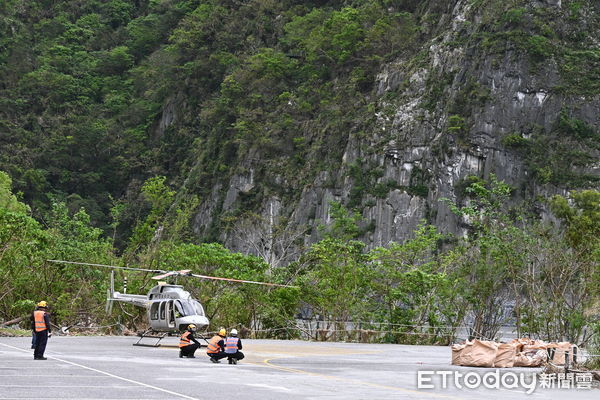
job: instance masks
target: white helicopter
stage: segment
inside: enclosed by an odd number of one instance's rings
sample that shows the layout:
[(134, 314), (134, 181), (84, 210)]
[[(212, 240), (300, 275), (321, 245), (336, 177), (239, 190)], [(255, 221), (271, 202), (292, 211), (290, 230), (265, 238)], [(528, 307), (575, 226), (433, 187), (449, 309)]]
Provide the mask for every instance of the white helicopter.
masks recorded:
[[(190, 323), (196, 325), (199, 331), (209, 326), (209, 321), (200, 302), (192, 297), (190, 293), (184, 290), (183, 286), (160, 282), (149, 291), (147, 295), (133, 294), (126, 294), (127, 281), (125, 277), (123, 293), (115, 292), (114, 287), (114, 270), (118, 269), (159, 273), (151, 279), (159, 280), (169, 277), (183, 276), (214, 280), (282, 287), (294, 287), (288, 285), (210, 276), (194, 274), (190, 270), (170, 271), (117, 266), (58, 260), (47, 260), (48, 262), (110, 268), (112, 269), (110, 287), (107, 291), (107, 299), (106, 312), (111, 313), (113, 302), (118, 301), (146, 308), (150, 327), (140, 335), (140, 339), (133, 345), (157, 347), (162, 339), (169, 334), (184, 331)], [(155, 338), (159, 340), (154, 344), (150, 345), (140, 343), (143, 338)]]

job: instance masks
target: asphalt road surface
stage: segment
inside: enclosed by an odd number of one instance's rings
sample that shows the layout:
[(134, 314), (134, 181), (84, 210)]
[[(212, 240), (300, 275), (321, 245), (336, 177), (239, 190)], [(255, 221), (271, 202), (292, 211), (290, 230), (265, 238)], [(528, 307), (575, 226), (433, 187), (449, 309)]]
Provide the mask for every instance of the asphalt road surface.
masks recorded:
[[(29, 338), (0, 338), (0, 399), (178, 399), (243, 400), (294, 399), (503, 399), (600, 399), (600, 389), (571, 388), (549, 389), (540, 387), (539, 369), (514, 368), (501, 370), (450, 366), (450, 347), (263, 340), (243, 339), (245, 359), (234, 365), (210, 363), (204, 349), (197, 350), (195, 359), (178, 359), (178, 349), (171, 347), (154, 348), (133, 346), (136, 337), (51, 337), (48, 344), (45, 361), (33, 360)], [(480, 387), (468, 388), (457, 374), (471, 374), (469, 385), (476, 386), (478, 378), (497, 371), (499, 375), (486, 378), (490, 388)], [(525, 383), (537, 378), (532, 394), (525, 394), (528, 388), (503, 376), (508, 373), (523, 374)], [(165, 339), (166, 344), (176, 345), (178, 339), (173, 337)], [(418, 371), (421, 371), (421, 384), (432, 388), (418, 388)], [(446, 376), (446, 387), (443, 387), (442, 377)], [(436, 374), (427, 371), (443, 371)]]

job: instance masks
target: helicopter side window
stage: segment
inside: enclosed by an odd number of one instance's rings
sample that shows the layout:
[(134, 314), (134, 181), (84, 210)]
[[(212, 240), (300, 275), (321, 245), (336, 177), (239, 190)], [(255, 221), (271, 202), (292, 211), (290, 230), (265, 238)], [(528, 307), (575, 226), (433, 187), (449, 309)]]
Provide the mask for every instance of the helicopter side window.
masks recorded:
[(165, 310), (166, 302), (161, 302), (160, 313), (160, 318), (161, 320), (165, 320), (166, 319), (166, 315)]
[(159, 304), (161, 303), (157, 302), (155, 302), (151, 305), (150, 314), (150, 318), (153, 320), (157, 320), (158, 318)]
[(174, 303), (174, 313), (176, 318), (181, 318), (179, 317), (185, 316), (185, 314), (183, 310), (183, 308), (180, 301), (178, 300), (177, 299)]

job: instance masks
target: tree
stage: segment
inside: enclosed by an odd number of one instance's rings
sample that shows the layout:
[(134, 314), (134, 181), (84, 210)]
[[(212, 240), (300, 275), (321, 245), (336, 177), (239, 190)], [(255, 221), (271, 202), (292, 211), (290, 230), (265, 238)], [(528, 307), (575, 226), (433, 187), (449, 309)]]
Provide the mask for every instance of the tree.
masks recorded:
[[(15, 200), (13, 194), (9, 191), (1, 194), (0, 202), (8, 207), (0, 206), (0, 315), (9, 320), (19, 315), (24, 310), (18, 304), (33, 302), (45, 293), (45, 288), (40, 278), (39, 270), (35, 267), (44, 261), (44, 250), (49, 236), (42, 229), (39, 223), (23, 212), (27, 207)], [(39, 282), (39, 285), (32, 285), (31, 282)]]
[(308, 228), (290, 224), (284, 219), (273, 216), (267, 218), (255, 213), (249, 212), (240, 217), (232, 219), (230, 231), (233, 233), (232, 238), (239, 242), (243, 243), (247, 248), (247, 252), (263, 259), (269, 264), (271, 270), (277, 269), (292, 261), (296, 261), (303, 249), (303, 240)]
[(451, 342), (457, 326), (461, 323), (465, 313), (464, 301), (460, 297), (460, 290), (456, 290), (454, 277), (445, 270), (450, 260), (448, 256), (444, 257), (438, 251), (438, 242), (444, 238), (433, 226), (420, 225), (415, 232), (415, 237), (402, 243), (392, 243), (386, 248), (382, 247), (376, 248), (369, 252), (370, 263), (373, 279), (373, 301), (378, 304), (374, 313), (379, 321), (388, 323), (393, 333), (386, 334), (387, 340), (394, 342), (417, 342), (436, 343), (441, 340), (447, 343)]
[(576, 343), (581, 343), (590, 337), (583, 337), (584, 330), (590, 323), (595, 303), (594, 291), (598, 287), (593, 285), (592, 276), (593, 265), (577, 257), (573, 249), (560, 232), (555, 227), (541, 225), (530, 228), (530, 240), (526, 245), (526, 264), (515, 275), (511, 276), (511, 281), (516, 281), (521, 288), (518, 298), (519, 312), (522, 317), (520, 321), (521, 331), (532, 336), (542, 337), (546, 340), (566, 340)]
[(12, 181), (10, 177), (6, 172), (0, 171), (0, 209), (17, 213), (23, 214), (29, 211), (29, 207), (25, 204), (18, 201), (16, 197), (12, 192)]
[(164, 229), (164, 223), (168, 209), (171, 206), (175, 193), (165, 185), (166, 176), (158, 176), (149, 179), (144, 183), (141, 189), (144, 199), (150, 204), (150, 210), (147, 216), (142, 220), (138, 220), (131, 237), (126, 252), (126, 258), (131, 258), (135, 256), (143, 256), (148, 266), (155, 262), (154, 258), (158, 251), (161, 242)]
[(597, 252), (600, 246), (600, 192), (593, 190), (584, 190), (571, 193), (570, 199), (558, 195), (553, 197), (550, 203), (551, 209), (555, 214), (565, 225), (565, 231), (566, 237), (569, 242), (579, 253), (579, 257), (598, 256)]
[(581, 339), (585, 342), (589, 337), (581, 337), (583, 330), (586, 326), (591, 328), (590, 316), (597, 312), (597, 303), (600, 293), (600, 192), (593, 190), (583, 190), (571, 193), (568, 199), (562, 196), (554, 196), (550, 202), (551, 209), (560, 220), (562, 225), (563, 236), (554, 236), (552, 241), (550, 257), (546, 257), (546, 267), (553, 267), (544, 275), (551, 278), (547, 285), (551, 290), (549, 300), (562, 300), (555, 305), (556, 322), (551, 326), (557, 333), (574, 341)]
[(96, 313), (103, 303), (107, 280), (106, 275), (93, 269), (61, 264), (49, 263), (47, 259), (60, 259), (102, 263), (110, 263), (112, 255), (112, 247), (107, 239), (103, 238), (101, 229), (91, 227), (89, 216), (82, 209), (71, 216), (64, 202), (55, 202), (46, 222), (49, 228), (45, 229), (28, 214), (28, 207), (17, 201), (7, 185), (9, 181), (4, 173), (0, 173), (0, 236), (0, 315), (9, 319), (32, 311), (26, 308), (43, 298), (51, 304), (55, 323), (73, 324), (82, 321), (98, 321), (103, 318)]
[(513, 222), (505, 210), (511, 191), (510, 186), (498, 180), (491, 173), (489, 181), (474, 178), (468, 180), (469, 183), (464, 190), (467, 197), (465, 204), (460, 206), (453, 204), (447, 199), (443, 199), (450, 207), (453, 212), (462, 218), (469, 226), (468, 235), (459, 245), (457, 251), (460, 256), (457, 260), (456, 272), (462, 281), (463, 286), (463, 295), (470, 304), (473, 320), (471, 331), (473, 336), (493, 340), (500, 327), (511, 316), (507, 312), (511, 298), (508, 285), (509, 269), (514, 269), (513, 262), (519, 260), (513, 258), (516, 253), (513, 246), (519, 240), (514, 236)]
[(330, 212), (331, 223), (327, 226), (321, 226), (319, 227), (325, 237), (338, 239), (342, 241), (347, 241), (358, 238), (360, 231), (359, 224), (362, 220), (362, 216), (355, 211), (348, 210), (339, 202), (332, 201), (329, 203), (330, 207)]
[(307, 253), (302, 256), (298, 262), (291, 265), (291, 269), (298, 276), (296, 282), (301, 287), (301, 299), (311, 311), (311, 315), (321, 323), (320, 328), (325, 330), (325, 336), (320, 338), (325, 340), (332, 337), (343, 340), (347, 321), (360, 321), (369, 309), (366, 305), (369, 299), (370, 285), (372, 278), (371, 270), (367, 266), (367, 255), (363, 253), (364, 243), (356, 241), (349, 241), (345, 242), (339, 239), (327, 238), (311, 246)]
[(106, 290), (109, 282), (107, 271), (100, 271), (93, 268), (66, 264), (47, 263), (48, 259), (85, 262), (103, 264), (112, 264), (114, 257), (113, 250), (110, 240), (103, 235), (103, 231), (90, 225), (90, 216), (82, 209), (71, 215), (66, 204), (61, 202), (54, 202), (47, 224), (49, 228), (47, 232), (48, 236), (46, 244), (41, 250), (44, 259), (36, 263), (36, 267), (39, 273), (38, 278), (44, 283), (40, 285), (44, 294), (52, 304), (55, 323), (61, 323), (65, 325), (74, 325), (78, 323), (88, 324), (103, 319), (98, 313), (103, 311)]

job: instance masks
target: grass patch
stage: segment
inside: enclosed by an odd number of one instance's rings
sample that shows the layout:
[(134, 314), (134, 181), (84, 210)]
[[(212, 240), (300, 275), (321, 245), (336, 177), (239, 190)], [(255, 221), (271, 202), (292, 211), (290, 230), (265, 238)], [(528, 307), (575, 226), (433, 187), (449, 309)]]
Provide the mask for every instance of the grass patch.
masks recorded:
[(20, 329), (8, 328), (0, 328), (0, 337), (30, 337), (32, 334), (31, 330)]

